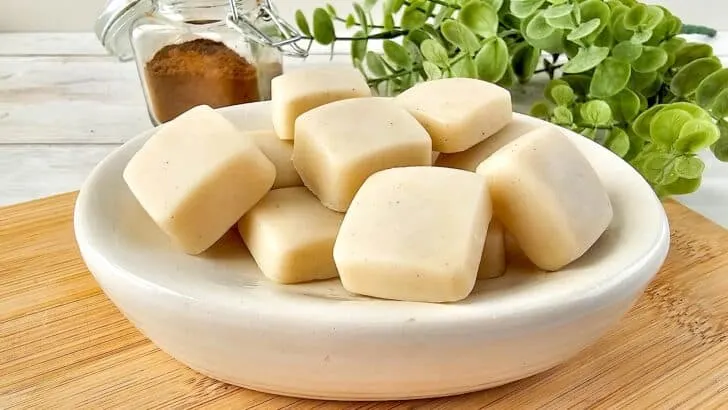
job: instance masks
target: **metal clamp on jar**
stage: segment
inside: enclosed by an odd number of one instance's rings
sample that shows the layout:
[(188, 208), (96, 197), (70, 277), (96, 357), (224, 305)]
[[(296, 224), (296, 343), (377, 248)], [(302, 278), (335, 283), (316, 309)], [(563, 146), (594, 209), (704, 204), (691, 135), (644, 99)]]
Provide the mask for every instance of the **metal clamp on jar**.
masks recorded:
[(215, 108), (270, 99), (270, 81), (282, 72), (282, 56), (307, 57), (307, 52), (295, 43), (302, 38), (298, 31), (279, 16), (270, 0), (111, 0), (97, 21), (96, 28), (97, 37), (108, 51), (123, 61), (135, 59), (151, 120), (156, 125), (170, 120), (194, 106), (205, 104)]

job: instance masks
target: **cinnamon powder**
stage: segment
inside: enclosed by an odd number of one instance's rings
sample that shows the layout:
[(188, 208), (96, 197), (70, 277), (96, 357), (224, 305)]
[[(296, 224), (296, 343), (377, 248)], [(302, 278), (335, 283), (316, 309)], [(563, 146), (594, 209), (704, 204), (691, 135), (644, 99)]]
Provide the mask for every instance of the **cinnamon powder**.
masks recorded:
[(159, 50), (145, 66), (146, 85), (152, 112), (158, 122), (163, 123), (168, 121), (195, 106), (203, 104), (216, 108), (250, 102), (259, 101), (258, 75), (256, 66), (221, 42), (207, 39), (196, 39), (184, 43), (167, 45)]

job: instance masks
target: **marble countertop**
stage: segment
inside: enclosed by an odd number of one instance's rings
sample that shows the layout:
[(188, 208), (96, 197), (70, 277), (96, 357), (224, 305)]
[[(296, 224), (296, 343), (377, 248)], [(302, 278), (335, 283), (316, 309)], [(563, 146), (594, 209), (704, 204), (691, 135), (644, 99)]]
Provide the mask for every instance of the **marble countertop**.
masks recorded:
[[(0, 33), (0, 206), (26, 201), (67, 191), (77, 190), (93, 167), (114, 149), (140, 132), (151, 127), (134, 63), (121, 63), (108, 55), (91, 33)], [(701, 191), (677, 199), (691, 208), (728, 228), (728, 164), (718, 162), (707, 152), (703, 157), (707, 166)], [(712, 41), (717, 56), (728, 62), (728, 33), (721, 34)], [(310, 56), (307, 63), (326, 62), (330, 56), (322, 53)], [(336, 54), (334, 60), (348, 61), (348, 55)], [(298, 61), (286, 61), (288, 66), (302, 63)]]

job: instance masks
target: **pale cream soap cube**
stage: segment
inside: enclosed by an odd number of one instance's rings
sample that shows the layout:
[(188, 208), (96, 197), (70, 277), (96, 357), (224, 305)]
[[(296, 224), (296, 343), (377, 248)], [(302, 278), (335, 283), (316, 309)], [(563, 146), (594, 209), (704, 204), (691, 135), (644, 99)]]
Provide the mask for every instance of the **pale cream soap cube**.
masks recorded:
[(488, 227), (486, 239), (478, 272), (478, 279), (489, 279), (499, 277), (505, 273), (506, 267), (506, 256), (505, 231), (501, 222), (494, 218), (492, 218)]
[(286, 140), (294, 139), (294, 130), (295, 120), (302, 114), (312, 109), (328, 103), (349, 98), (370, 97), (371, 91), (363, 75), (356, 68), (345, 66), (332, 66), (328, 67), (304, 68), (290, 71), (274, 78), (271, 83), (272, 101), (271, 100), (273, 126), (279, 138)]
[(273, 190), (260, 201), (254, 208), (244, 215), (237, 225), (242, 238), (264, 275), (273, 281), (285, 284), (291, 284), (333, 278), (338, 276), (333, 257), (333, 246), (344, 215), (326, 208), (304, 187), (293, 187)]
[(434, 150), (443, 153), (451, 153), (464, 151), (491, 136), (508, 124), (512, 118), (512, 106), (510, 93), (500, 86), (480, 80), (465, 78), (450, 78), (419, 83), (396, 97), (396, 101), (408, 110), (425, 127), (432, 138)]
[(292, 162), (293, 146), (293, 141), (281, 140), (273, 131), (265, 130), (260, 130), (256, 131), (251, 131), (246, 133), (253, 139), (262, 151), (276, 167), (276, 178), (272, 189), (300, 186), (303, 186), (303, 182), (294, 167)]
[(494, 217), (501, 221), (516, 240), (526, 256), (539, 268), (551, 271), (560, 269), (582, 256), (602, 235), (612, 220), (613, 213), (609, 197), (601, 181), (589, 162), (573, 143), (557, 127), (545, 126), (526, 134), (504, 147), (487, 159), (477, 168), (477, 172), (487, 178), (493, 204)]
[(384, 169), (404, 166), (431, 165), (432, 157), (431, 141), (425, 129), (409, 114), (390, 99), (372, 97), (339, 101), (322, 106), (303, 114), (296, 122), (296, 137), (294, 147), (293, 163), (304, 183), (327, 208), (341, 212), (346, 211), (358, 189), (371, 174)]
[(270, 190), (276, 175), (275, 167), (260, 150), (252, 139), (241, 132), (220, 114), (207, 106), (198, 106), (162, 125), (130, 160), (123, 173), (123, 177), (136, 199), (159, 227), (169, 236), (176, 245), (189, 254), (198, 254), (209, 248), (232, 227), (244, 213), (252, 207)]
[(491, 213), (491, 206), (485, 178), (477, 174), (455, 169), (431, 167), (405, 167), (385, 170), (370, 176), (359, 191), (344, 219), (334, 249), (334, 257), (344, 288), (353, 293), (388, 299), (427, 302), (452, 302), (464, 299), (470, 294), (476, 281)]
[(502, 129), (487, 139), (464, 151), (450, 154), (442, 154), (435, 160), (434, 165), (439, 166), (466, 170), (474, 172), (479, 164), (491, 155), (504, 146), (530, 131), (538, 128), (543, 125), (535, 121), (525, 119), (521, 118), (515, 118)]

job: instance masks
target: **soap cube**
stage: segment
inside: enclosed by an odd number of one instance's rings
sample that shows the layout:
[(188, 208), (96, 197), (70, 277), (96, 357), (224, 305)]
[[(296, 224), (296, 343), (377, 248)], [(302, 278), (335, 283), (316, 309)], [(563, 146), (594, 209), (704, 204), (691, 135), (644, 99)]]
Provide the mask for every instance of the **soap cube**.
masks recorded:
[(364, 77), (357, 69), (347, 66), (330, 66), (328, 67), (305, 68), (289, 71), (273, 79), (271, 83), (272, 102), (271, 100), (272, 118), (274, 128), (279, 138), (286, 140), (294, 139), (294, 130), (295, 120), (302, 114), (312, 109), (328, 103), (344, 99), (371, 96), (371, 91)]
[(243, 214), (255, 205), (270, 189), (275, 179), (276, 173), (274, 164), (264, 155), (251, 138), (238, 131), (234, 125), (208, 106), (197, 106), (161, 126), (130, 160), (123, 172), (123, 178), (142, 207), (179, 248), (190, 254), (198, 254), (209, 248), (233, 226)]
[(322, 106), (303, 114), (296, 122), (296, 137), (294, 147), (293, 163), (304, 183), (328, 209), (345, 212), (358, 189), (371, 174), (384, 169), (404, 166), (431, 165), (432, 158), (431, 141), (425, 129), (409, 114), (390, 99), (372, 97), (339, 101)]
[(558, 270), (582, 256), (602, 235), (612, 220), (613, 213), (609, 197), (601, 181), (589, 162), (574, 144), (557, 127), (545, 126), (528, 133), (502, 148), (478, 166), (477, 172), (488, 179), (494, 215), (514, 237), (525, 255), (539, 268), (549, 271)]
[(455, 169), (419, 166), (387, 169), (374, 174), (368, 178), (357, 194), (343, 221), (334, 249), (334, 257), (344, 288), (353, 293), (387, 299), (427, 302), (452, 302), (462, 300), (470, 294), (476, 281), (491, 214), (491, 206), (485, 178), (475, 173)]
[(501, 222), (494, 218), (492, 218), (488, 227), (486, 239), (478, 272), (478, 279), (489, 279), (499, 277), (505, 273), (506, 267), (505, 231)]
[(283, 284), (291, 284), (333, 278), (338, 276), (333, 257), (333, 246), (344, 215), (327, 209), (303, 186), (271, 190), (254, 208), (244, 215), (237, 225), (242, 238), (264, 275), (271, 280)]
[(517, 117), (510, 122), (505, 127), (487, 139), (464, 151), (450, 154), (441, 154), (434, 163), (435, 166), (439, 166), (466, 170), (474, 172), (479, 164), (491, 155), (504, 146), (530, 131), (541, 127), (543, 123), (522, 117)]
[(294, 167), (292, 162), (293, 146), (293, 142), (279, 139), (274, 131), (262, 130), (246, 132), (255, 141), (257, 145), (268, 158), (276, 166), (276, 178), (274, 182), (273, 189), (299, 186), (303, 186), (303, 182)]
[(427, 130), (432, 138), (434, 150), (443, 153), (452, 153), (464, 151), (491, 136), (508, 124), (512, 118), (511, 94), (505, 89), (497, 85), (479, 80), (467, 78), (449, 78), (419, 83), (397, 96), (396, 101), (410, 112)]

